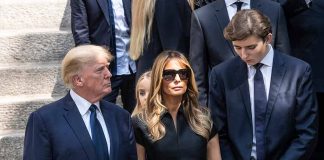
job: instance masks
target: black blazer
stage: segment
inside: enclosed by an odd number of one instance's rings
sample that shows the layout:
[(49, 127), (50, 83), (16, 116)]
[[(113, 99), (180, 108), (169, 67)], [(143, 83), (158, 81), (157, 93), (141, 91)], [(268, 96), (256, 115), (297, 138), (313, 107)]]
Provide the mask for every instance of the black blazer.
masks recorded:
[[(224, 0), (217, 0), (195, 11), (192, 16), (191, 30), (190, 49), (189, 59), (194, 71), (198, 87), (200, 93), (199, 100), (202, 105), (206, 105), (208, 97), (208, 75), (212, 67), (236, 55), (236, 53), (231, 42), (226, 40), (223, 35), (223, 30), (229, 22), (229, 18)], [(261, 11), (270, 18), (272, 27), (273, 37), (272, 46), (276, 49), (285, 53), (290, 53), (289, 41), (284, 13), (279, 3), (266, 0), (251, 0), (251, 8), (260, 10)]]
[[(277, 159), (290, 160), (309, 159), (316, 143), (318, 126), (317, 107), (311, 79), (311, 67), (306, 63), (298, 59), (280, 53), (275, 50), (274, 57), (267, 108), (265, 120), (266, 124), (265, 133), (265, 147), (266, 159), (272, 160)], [(252, 124), (247, 65), (238, 56), (214, 67), (210, 74), (209, 103), (212, 113), (212, 117), (219, 130), (220, 145), (222, 158), (226, 160), (238, 159), (249, 160), (252, 148)]]
[[(93, 44), (103, 46), (110, 48), (110, 43), (115, 35), (112, 34), (111, 27), (112, 27), (109, 21), (108, 4), (108, 0), (70, 0), (71, 12), (71, 25), (73, 37), (75, 42), (76, 46), (84, 44)], [(131, 0), (123, 0), (124, 13), (127, 25), (131, 28)], [(115, 59), (110, 65), (113, 76), (116, 71), (116, 66)], [(115, 52), (112, 52), (113, 56), (115, 56)], [(130, 30), (128, 34), (130, 35)]]
[[(95, 147), (77, 107), (69, 94), (68, 93), (65, 97), (53, 103), (47, 105), (39, 109), (31, 114), (28, 120), (25, 136), (23, 160), (93, 160), (97, 159), (95, 151)], [(110, 160), (136, 160), (137, 158), (135, 140), (133, 130), (129, 113), (117, 105), (104, 101), (100, 101), (100, 105), (110, 138)]]
[(313, 0), (309, 9), (304, 0), (279, 0), (283, 7), (287, 16), (288, 31), (292, 48), (292, 55), (293, 55), (309, 63), (313, 70), (313, 78), (314, 84), (316, 91), (324, 93), (324, 72), (323, 68), (324, 54), (324, 19), (323, 21), (324, 13), (324, 0)]
[(149, 44), (145, 44), (143, 55), (138, 59), (137, 64), (137, 78), (143, 73), (148, 70), (150, 70), (156, 57), (164, 50), (175, 50), (179, 51), (188, 56), (189, 51), (190, 31), (191, 15), (192, 11), (189, 5), (187, 0), (156, 0), (154, 17), (152, 27), (151, 39)]

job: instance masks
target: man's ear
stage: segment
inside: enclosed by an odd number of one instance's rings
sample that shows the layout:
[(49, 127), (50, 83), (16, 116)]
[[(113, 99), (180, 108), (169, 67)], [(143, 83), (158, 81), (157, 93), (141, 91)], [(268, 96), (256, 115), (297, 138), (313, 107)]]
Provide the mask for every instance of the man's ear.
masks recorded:
[(272, 33), (270, 33), (266, 36), (265, 43), (270, 44), (271, 44), (272, 40)]
[(83, 86), (83, 78), (82, 77), (78, 75), (74, 75), (72, 78), (72, 80), (73, 86), (77, 87), (80, 86), (78, 87)]

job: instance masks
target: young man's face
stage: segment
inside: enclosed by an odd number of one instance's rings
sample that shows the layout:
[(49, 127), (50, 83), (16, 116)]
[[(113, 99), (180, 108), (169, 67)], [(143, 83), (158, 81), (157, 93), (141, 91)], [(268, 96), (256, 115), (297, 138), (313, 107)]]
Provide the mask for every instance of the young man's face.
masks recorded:
[(268, 45), (271, 41), (272, 36), (270, 33), (266, 38), (264, 42), (262, 38), (253, 35), (248, 37), (245, 39), (241, 40), (237, 40), (232, 42), (235, 50), (237, 53), (241, 58), (241, 59), (249, 65), (254, 65), (260, 62), (265, 56), (268, 52)]

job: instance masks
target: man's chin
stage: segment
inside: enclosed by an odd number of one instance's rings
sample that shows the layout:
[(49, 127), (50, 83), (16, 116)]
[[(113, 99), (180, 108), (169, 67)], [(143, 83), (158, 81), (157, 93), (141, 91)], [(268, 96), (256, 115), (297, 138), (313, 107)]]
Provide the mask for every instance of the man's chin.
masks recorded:
[(112, 90), (110, 86), (108, 89), (107, 87), (104, 91), (106, 95), (112, 92)]

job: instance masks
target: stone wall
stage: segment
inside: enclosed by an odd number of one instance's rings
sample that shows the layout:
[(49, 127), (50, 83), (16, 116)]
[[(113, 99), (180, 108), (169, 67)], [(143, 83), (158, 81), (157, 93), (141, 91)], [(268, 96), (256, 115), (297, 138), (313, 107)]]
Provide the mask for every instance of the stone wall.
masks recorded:
[(33, 111), (43, 105), (58, 99), (65, 95), (66, 89), (63, 84), (60, 75), (60, 62), (68, 50), (74, 46), (72, 35), (70, 29), (70, 8), (68, 0), (1, 0), (0, 3), (0, 160), (18, 160), (22, 159), (23, 144), (24, 132), (28, 116)]

